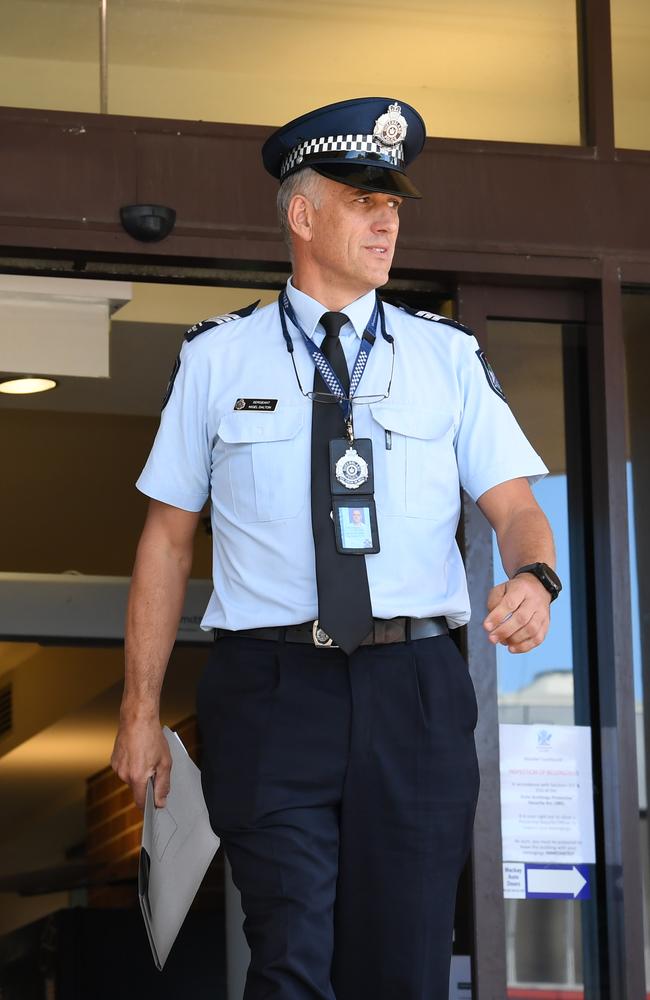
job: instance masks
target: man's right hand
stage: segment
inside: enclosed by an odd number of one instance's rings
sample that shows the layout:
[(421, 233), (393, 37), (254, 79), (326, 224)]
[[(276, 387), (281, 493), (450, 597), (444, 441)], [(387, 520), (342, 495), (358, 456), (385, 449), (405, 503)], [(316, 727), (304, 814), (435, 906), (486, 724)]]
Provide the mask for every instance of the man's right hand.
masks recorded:
[(154, 800), (157, 808), (164, 806), (170, 788), (171, 754), (158, 719), (148, 719), (136, 718), (127, 720), (121, 719), (111, 759), (111, 766), (120, 778), (131, 787), (137, 806), (143, 811), (145, 802), (147, 781), (154, 774)]

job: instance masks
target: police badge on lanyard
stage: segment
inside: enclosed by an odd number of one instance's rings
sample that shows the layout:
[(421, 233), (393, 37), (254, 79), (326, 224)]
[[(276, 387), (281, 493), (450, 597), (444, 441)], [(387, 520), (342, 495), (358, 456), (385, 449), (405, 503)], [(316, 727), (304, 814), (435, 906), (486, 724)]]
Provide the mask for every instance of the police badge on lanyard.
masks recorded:
[(368, 554), (380, 551), (374, 495), (374, 481), (371, 439), (354, 439), (351, 432), (348, 438), (331, 440), (329, 444), (330, 470), (330, 487), (332, 503), (332, 512), (337, 550), (343, 554)]
[(348, 494), (350, 490), (363, 494), (374, 494), (374, 482), (372, 458), (372, 443), (370, 439), (336, 439), (331, 441), (329, 446), (330, 456), (330, 485), (332, 494)]

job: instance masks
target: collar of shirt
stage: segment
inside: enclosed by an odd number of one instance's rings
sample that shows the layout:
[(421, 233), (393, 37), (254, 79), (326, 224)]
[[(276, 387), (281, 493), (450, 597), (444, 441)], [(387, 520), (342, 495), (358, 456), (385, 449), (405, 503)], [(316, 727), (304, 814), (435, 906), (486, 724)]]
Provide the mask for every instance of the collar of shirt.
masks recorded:
[[(320, 343), (325, 333), (320, 325), (320, 319), (323, 314), (328, 311), (327, 307), (295, 287), (290, 277), (287, 283), (287, 295), (299, 321), (305, 333), (314, 341)], [(355, 333), (358, 340), (360, 340), (370, 320), (375, 302), (375, 291), (371, 290), (345, 307), (340, 311), (346, 314), (348, 321), (341, 329), (341, 337), (349, 337)]]

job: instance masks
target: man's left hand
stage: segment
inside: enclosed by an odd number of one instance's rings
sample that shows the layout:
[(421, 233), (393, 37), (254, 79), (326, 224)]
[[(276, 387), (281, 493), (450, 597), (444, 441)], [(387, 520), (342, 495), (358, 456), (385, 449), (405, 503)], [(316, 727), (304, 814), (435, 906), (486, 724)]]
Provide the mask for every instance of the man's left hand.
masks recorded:
[(487, 601), (488, 614), (483, 623), (491, 642), (506, 645), (510, 653), (525, 653), (541, 644), (546, 636), (550, 622), (550, 612), (549, 608), (551, 596), (537, 578), (531, 574), (525, 573), (494, 587), (489, 593)]

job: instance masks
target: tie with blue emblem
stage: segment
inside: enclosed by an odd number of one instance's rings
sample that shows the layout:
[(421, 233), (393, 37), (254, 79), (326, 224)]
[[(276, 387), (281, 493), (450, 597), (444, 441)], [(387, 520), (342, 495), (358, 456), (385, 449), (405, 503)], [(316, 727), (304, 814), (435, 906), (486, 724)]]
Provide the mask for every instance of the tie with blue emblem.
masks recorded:
[[(365, 556), (340, 554), (337, 550), (331, 508), (329, 441), (345, 436), (345, 428), (342, 410), (338, 403), (314, 401), (312, 405), (312, 456), (311, 483), (312, 527), (314, 539), (320, 629), (349, 655), (372, 630), (373, 622)], [(320, 320), (326, 334), (320, 348), (347, 392), (349, 388), (349, 373), (339, 334), (348, 318), (344, 313), (326, 312)], [(314, 379), (314, 392), (328, 393), (329, 389), (316, 368)]]

